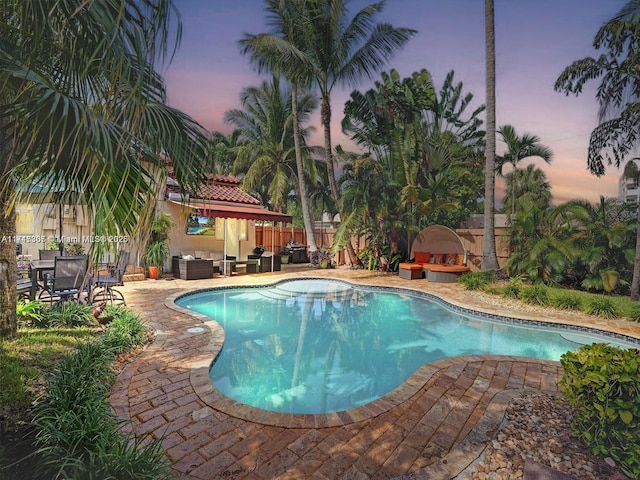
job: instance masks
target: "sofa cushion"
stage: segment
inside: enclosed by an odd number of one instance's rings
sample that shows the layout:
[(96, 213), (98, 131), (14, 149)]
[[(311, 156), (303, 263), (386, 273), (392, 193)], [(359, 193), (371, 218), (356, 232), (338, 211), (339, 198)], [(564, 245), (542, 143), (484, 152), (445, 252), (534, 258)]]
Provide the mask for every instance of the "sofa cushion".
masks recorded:
[(458, 255), (459, 254), (448, 254), (446, 255), (445, 264), (450, 265), (455, 265), (457, 261)]
[(196, 258), (207, 259), (211, 259), (211, 253), (212, 252), (208, 251), (195, 250), (195, 256)]
[(431, 255), (430, 263), (433, 264), (442, 264), (443, 262), (443, 254), (435, 254)]
[(189, 256), (193, 258), (197, 257), (194, 250), (183, 250), (180, 255), (184, 258)]
[(416, 251), (415, 253), (414, 251), (414, 256), (415, 262), (420, 263), (428, 263), (429, 261), (430, 256), (430, 252), (426, 252)]

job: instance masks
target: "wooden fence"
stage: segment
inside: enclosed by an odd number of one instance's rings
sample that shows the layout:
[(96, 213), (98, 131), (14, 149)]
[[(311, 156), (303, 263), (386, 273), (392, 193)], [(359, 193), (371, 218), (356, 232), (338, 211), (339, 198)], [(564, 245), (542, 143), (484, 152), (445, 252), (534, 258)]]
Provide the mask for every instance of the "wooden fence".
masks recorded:
[[(307, 242), (306, 232), (303, 228), (285, 227), (279, 227), (256, 225), (255, 230), (256, 245), (263, 245), (267, 251), (279, 252), (281, 248), (288, 244), (291, 239), (306, 246)], [(473, 271), (480, 270), (482, 262), (483, 246), (483, 229), (455, 229), (468, 253), (468, 263)], [(496, 248), (499, 265), (503, 267), (509, 257), (509, 252), (504, 243), (506, 228), (497, 227), (495, 230), (496, 234)], [(331, 247), (336, 230), (332, 228), (324, 228), (315, 232), (316, 245), (320, 248), (327, 249)], [(334, 257), (337, 264), (344, 264), (347, 260), (346, 252), (342, 251)], [(353, 245), (358, 251), (365, 243), (361, 239), (360, 245)]]

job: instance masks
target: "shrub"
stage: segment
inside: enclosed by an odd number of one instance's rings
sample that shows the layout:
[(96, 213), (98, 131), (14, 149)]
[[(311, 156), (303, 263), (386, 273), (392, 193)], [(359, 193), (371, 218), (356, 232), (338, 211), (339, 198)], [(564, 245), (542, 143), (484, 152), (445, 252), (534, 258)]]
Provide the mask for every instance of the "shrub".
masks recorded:
[(113, 353), (121, 351), (143, 338), (145, 329), (138, 317), (125, 309), (108, 308), (104, 311), (114, 318), (103, 337), (79, 346), (75, 352), (64, 359), (47, 385), (47, 392), (42, 401), (35, 407), (33, 423), (37, 431), (37, 468), (40, 478), (68, 478), (94, 480), (113, 478), (167, 480), (171, 478), (168, 462), (161, 447), (161, 440), (151, 440), (122, 434), (121, 422), (116, 419), (106, 396), (115, 376), (112, 367)]
[(520, 298), (520, 295), (522, 287), (521, 281), (518, 279), (512, 279), (506, 286), (501, 289), (503, 297), (516, 299)]
[(551, 301), (551, 305), (557, 308), (565, 310), (572, 310), (574, 311), (581, 310), (582, 306), (582, 301), (579, 295), (572, 292), (561, 292), (554, 297)]
[(637, 303), (632, 306), (630, 315), (629, 316), (633, 321), (640, 322), (640, 304), (638, 303)]
[(71, 301), (65, 301), (53, 305), (46, 314), (46, 316), (50, 325), (65, 326), (73, 327), (84, 326), (95, 324), (95, 320), (93, 316), (93, 307), (90, 305), (82, 304)]
[(618, 308), (613, 299), (600, 295), (594, 296), (588, 299), (583, 306), (584, 313), (591, 315), (595, 315), (607, 318), (617, 318), (619, 314)]
[(640, 478), (640, 401), (640, 349), (622, 349), (605, 344), (592, 344), (562, 355), (561, 362), (564, 368), (564, 374), (558, 385), (573, 409), (572, 429), (575, 435), (597, 455), (609, 456), (618, 462), (625, 473), (635, 479)]
[(19, 324), (29, 327), (43, 328), (47, 328), (51, 326), (49, 317), (48, 316), (45, 307), (41, 302), (35, 301), (30, 301), (26, 302), (22, 301), (18, 301), (16, 307), (16, 313)]
[(458, 279), (458, 283), (462, 284), (463, 288), (467, 290), (481, 290), (494, 281), (494, 277), (492, 272), (488, 271), (478, 271), (476, 272), (468, 272), (462, 275)]
[(550, 301), (549, 297), (548, 288), (542, 284), (538, 283), (531, 286), (522, 287), (519, 293), (520, 299), (527, 303), (535, 305), (539, 305), (544, 306), (549, 305)]
[(133, 347), (144, 344), (146, 337), (147, 327), (143, 324), (138, 315), (123, 307), (108, 306), (100, 317), (107, 318), (111, 316), (112, 320), (103, 338), (103, 342), (111, 348), (116, 353), (120, 353), (124, 351), (129, 350)]

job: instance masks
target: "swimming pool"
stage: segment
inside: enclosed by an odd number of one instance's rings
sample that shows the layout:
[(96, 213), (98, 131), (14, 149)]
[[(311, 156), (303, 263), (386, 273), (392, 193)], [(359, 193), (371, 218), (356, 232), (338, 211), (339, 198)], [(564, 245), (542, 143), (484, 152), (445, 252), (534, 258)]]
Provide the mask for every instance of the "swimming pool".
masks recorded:
[(452, 307), (434, 297), (404, 290), (357, 286), (341, 281), (311, 279), (307, 280), (286, 280), (267, 287), (225, 288), (190, 294), (176, 300), (176, 305), (206, 315), (219, 323), (225, 331), (224, 346), (210, 369), (210, 378), (217, 389), (229, 398), (260, 409), (285, 413), (312, 414), (342, 411), (366, 404), (394, 390), (422, 365), (441, 359), (461, 355), (494, 354), (522, 356), (558, 360), (563, 353), (587, 343), (606, 342), (623, 347), (638, 347), (633, 343), (589, 331), (550, 326), (538, 322), (512, 321), (495, 316), (475, 315), (470, 311)]

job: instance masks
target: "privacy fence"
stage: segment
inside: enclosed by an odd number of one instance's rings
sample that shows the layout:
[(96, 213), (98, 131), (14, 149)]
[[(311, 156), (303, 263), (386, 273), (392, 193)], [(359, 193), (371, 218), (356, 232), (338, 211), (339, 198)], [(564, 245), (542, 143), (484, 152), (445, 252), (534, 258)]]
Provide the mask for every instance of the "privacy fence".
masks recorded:
[[(264, 246), (265, 250), (277, 253), (292, 240), (296, 243), (307, 245), (306, 231), (302, 228), (270, 226), (271, 225), (255, 225), (256, 244)], [(468, 263), (472, 270), (480, 270), (482, 262), (483, 246), (483, 229), (475, 228), (455, 229), (455, 231), (460, 237), (464, 246), (468, 252)], [(506, 229), (499, 227), (495, 228), (496, 235), (496, 248), (499, 265), (503, 267), (509, 257), (509, 253), (504, 240), (506, 236)], [(332, 245), (335, 233), (335, 228), (325, 228), (316, 230), (315, 235), (316, 245), (320, 248), (328, 250)], [(340, 251), (334, 258), (337, 264), (344, 264), (349, 261), (345, 251)], [(357, 251), (366, 245), (365, 239), (360, 239), (359, 243), (354, 246)]]

